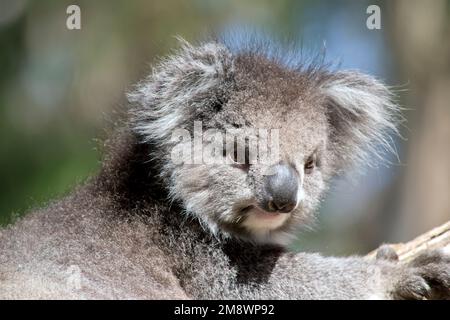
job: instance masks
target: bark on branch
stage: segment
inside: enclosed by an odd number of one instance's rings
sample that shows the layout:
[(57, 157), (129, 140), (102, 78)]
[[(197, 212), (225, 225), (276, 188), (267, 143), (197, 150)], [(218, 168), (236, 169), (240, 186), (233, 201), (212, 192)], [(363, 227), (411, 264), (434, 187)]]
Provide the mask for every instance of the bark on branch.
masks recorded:
[[(389, 244), (396, 252), (399, 257), (399, 260), (407, 262), (411, 260), (426, 249), (436, 249), (448, 247), (450, 248), (450, 220), (448, 222), (425, 233), (419, 236), (413, 240), (405, 243)], [(376, 254), (376, 249), (367, 255), (370, 258), (374, 258)]]

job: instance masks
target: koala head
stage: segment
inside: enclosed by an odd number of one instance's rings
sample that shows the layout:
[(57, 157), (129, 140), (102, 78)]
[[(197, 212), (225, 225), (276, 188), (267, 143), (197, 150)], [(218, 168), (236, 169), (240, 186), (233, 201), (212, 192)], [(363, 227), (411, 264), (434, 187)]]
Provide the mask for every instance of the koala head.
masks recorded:
[[(150, 156), (161, 164), (161, 177), (168, 189), (171, 199), (179, 202), (187, 214), (196, 217), (205, 228), (218, 237), (223, 238), (235, 237), (249, 241), (285, 245), (290, 241), (298, 228), (306, 224), (320, 201), (330, 177), (366, 159), (373, 163), (380, 145), (389, 149), (388, 134), (396, 131), (395, 123), (398, 117), (398, 108), (392, 101), (390, 92), (384, 85), (371, 77), (357, 72), (331, 71), (316, 65), (305, 66), (300, 63), (284, 63), (286, 57), (282, 53), (276, 54), (270, 46), (248, 42), (237, 47), (224, 41), (210, 41), (194, 47), (181, 39), (181, 49), (159, 63), (148, 78), (138, 85), (136, 90), (128, 96), (133, 105), (133, 127), (144, 143), (151, 143), (155, 148)], [(181, 147), (186, 152), (181, 162), (173, 153)], [(275, 156), (262, 157), (262, 150), (277, 151)], [(185, 139), (174, 138), (175, 132), (185, 133)], [(205, 161), (211, 152), (215, 154), (214, 161)]]

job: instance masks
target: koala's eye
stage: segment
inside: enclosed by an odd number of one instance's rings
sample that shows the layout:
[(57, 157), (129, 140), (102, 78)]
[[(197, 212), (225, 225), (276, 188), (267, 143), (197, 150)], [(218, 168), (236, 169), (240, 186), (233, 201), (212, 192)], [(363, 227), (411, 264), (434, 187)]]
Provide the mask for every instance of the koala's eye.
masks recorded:
[[(224, 154), (228, 152), (227, 157), (231, 160), (231, 164), (234, 166), (238, 167), (246, 171), (248, 171), (249, 167), (249, 153), (248, 148), (246, 145), (244, 150), (243, 150), (239, 149), (239, 147), (235, 141), (234, 147), (232, 152), (230, 151), (224, 151)], [(243, 152), (241, 151), (244, 151), (243, 154), (239, 154)]]
[(314, 169), (316, 165), (316, 156), (317, 155), (313, 154), (307, 160), (304, 165), (304, 172), (307, 174), (311, 174)]

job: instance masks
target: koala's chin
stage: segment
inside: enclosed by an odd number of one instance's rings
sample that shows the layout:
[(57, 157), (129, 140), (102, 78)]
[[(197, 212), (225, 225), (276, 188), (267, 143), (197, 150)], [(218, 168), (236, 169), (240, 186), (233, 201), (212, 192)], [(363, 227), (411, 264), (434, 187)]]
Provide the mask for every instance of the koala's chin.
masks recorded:
[(214, 228), (215, 223), (204, 220), (204, 224), (208, 226), (210, 230), (216, 230), (217, 233), (226, 238), (236, 238), (248, 242), (256, 244), (283, 246), (287, 246), (295, 239), (297, 232), (303, 225), (308, 225), (308, 220), (299, 218), (304, 216), (300, 208), (294, 208), (296, 209), (286, 213), (278, 212), (270, 212), (263, 209), (256, 205), (252, 205), (240, 211), (238, 214), (227, 215), (230, 219), (223, 219), (217, 223), (218, 227)]

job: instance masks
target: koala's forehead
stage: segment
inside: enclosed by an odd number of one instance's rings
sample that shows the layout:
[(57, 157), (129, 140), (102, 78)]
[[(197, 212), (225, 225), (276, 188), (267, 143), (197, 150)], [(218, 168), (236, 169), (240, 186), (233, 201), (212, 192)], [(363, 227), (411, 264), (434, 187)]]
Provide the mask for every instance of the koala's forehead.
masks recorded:
[(279, 129), (280, 135), (280, 143), (289, 147), (297, 146), (304, 149), (311, 148), (327, 135), (328, 125), (323, 99), (312, 83), (308, 83), (307, 75), (294, 71), (286, 69), (279, 65), (263, 58), (242, 56), (236, 60), (236, 92), (230, 98), (228, 102), (228, 113), (227, 118), (231, 121), (239, 122), (254, 127), (265, 129)]
[(264, 58), (253, 55), (244, 55), (236, 58), (235, 63), (235, 70), (236, 92), (231, 98), (232, 102), (243, 107), (241, 111), (251, 113), (254, 111), (268, 110), (271, 114), (284, 116), (297, 110), (299, 112), (319, 115), (324, 113), (323, 102), (319, 91), (311, 81), (307, 73), (288, 69), (282, 65)]
[(238, 88), (242, 89), (246, 88), (254, 94), (270, 96), (279, 100), (284, 103), (288, 103), (303, 94), (309, 89), (308, 84), (301, 73), (286, 68), (280, 64), (261, 56), (251, 55), (242, 55), (235, 58), (235, 76)]

